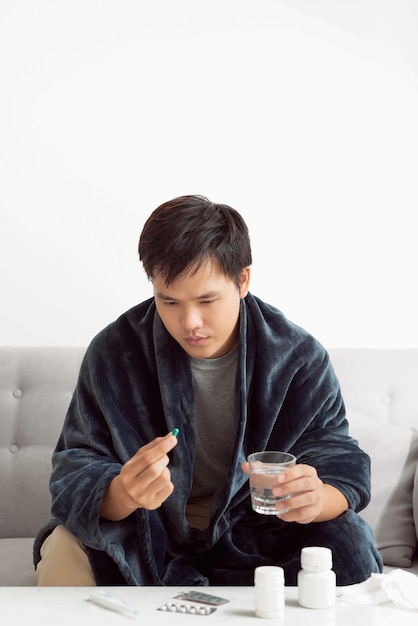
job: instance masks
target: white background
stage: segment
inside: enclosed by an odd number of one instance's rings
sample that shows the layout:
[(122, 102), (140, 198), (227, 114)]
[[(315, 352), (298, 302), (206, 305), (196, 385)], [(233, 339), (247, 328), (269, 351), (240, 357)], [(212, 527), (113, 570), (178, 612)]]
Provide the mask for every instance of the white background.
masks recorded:
[(137, 258), (137, 241), (145, 219), (158, 204), (180, 194), (199, 193), (239, 209), (250, 227), (254, 258), (252, 292), (278, 307), (329, 347), (418, 347), (417, 247), (416, 222), (418, 193), (418, 2), (409, 0), (0, 0), (0, 345), (86, 345), (97, 332), (120, 313), (153, 293)]

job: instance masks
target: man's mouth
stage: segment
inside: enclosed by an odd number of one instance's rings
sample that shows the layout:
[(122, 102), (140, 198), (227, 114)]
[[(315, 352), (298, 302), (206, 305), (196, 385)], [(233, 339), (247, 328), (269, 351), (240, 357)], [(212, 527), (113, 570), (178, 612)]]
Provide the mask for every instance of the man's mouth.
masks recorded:
[(196, 346), (201, 345), (208, 339), (208, 337), (198, 336), (189, 336), (184, 338), (185, 341), (190, 345)]

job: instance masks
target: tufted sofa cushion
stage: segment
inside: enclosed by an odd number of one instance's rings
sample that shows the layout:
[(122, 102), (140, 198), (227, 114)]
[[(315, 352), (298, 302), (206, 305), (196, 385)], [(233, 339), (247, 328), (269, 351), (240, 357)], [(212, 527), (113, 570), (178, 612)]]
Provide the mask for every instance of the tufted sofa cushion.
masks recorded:
[(34, 537), (40, 526), (50, 518), (50, 498), (48, 486), (51, 467), (51, 454), (57, 440), (76, 381), (85, 348), (58, 348), (52, 347), (32, 348), (0, 348), (0, 474), (2, 478), (0, 485), (1, 514), (0, 519), (0, 538), (25, 538)]

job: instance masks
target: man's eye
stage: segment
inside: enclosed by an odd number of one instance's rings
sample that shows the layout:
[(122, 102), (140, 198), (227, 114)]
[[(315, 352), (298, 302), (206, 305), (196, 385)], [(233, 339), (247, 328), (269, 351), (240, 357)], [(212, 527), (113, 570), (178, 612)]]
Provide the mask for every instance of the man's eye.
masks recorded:
[(210, 299), (212, 300), (202, 300), (201, 303), (204, 304), (210, 304), (215, 302), (216, 300), (214, 299)]

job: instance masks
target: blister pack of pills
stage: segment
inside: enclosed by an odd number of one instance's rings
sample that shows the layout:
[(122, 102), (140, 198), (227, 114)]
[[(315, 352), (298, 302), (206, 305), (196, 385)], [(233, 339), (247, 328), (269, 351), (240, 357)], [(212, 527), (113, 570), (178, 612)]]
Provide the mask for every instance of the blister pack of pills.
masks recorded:
[(203, 616), (209, 615), (215, 611), (216, 611), (216, 607), (206, 606), (195, 604), (176, 602), (168, 602), (158, 607), (158, 610), (167, 612), (198, 615)]
[(178, 599), (190, 601), (195, 602), (203, 603), (215, 606), (219, 606), (229, 602), (229, 600), (225, 598), (206, 593), (198, 590), (189, 590), (191, 591), (182, 592), (175, 597)]

